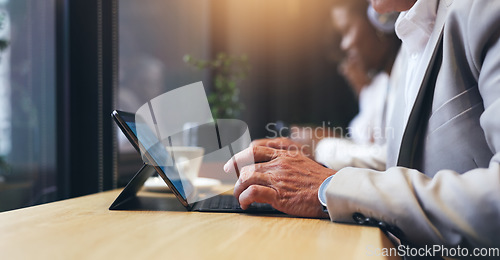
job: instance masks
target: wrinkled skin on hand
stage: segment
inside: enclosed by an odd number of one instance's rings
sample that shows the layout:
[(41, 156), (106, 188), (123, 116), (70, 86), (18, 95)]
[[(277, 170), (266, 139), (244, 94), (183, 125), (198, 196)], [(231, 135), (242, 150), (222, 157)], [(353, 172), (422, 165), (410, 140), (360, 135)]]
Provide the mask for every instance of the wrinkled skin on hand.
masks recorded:
[(248, 208), (251, 203), (255, 202), (271, 204), (274, 208), (287, 214), (304, 217), (327, 218), (327, 214), (323, 212), (322, 207), (318, 199), (318, 193), (319, 187), (324, 180), (331, 175), (335, 174), (335, 171), (324, 167), (316, 162), (297, 152), (272, 148), (264, 146), (252, 146), (237, 154), (224, 166), (224, 170), (229, 173), (235, 173), (234, 161), (239, 168), (240, 175), (234, 190), (234, 194), (238, 199), (243, 209)]
[(259, 139), (252, 142), (250, 146), (263, 146), (272, 148), (277, 149), (286, 150), (290, 152), (296, 152), (306, 156), (307, 157), (313, 159), (314, 155), (310, 144), (304, 144), (296, 142), (288, 138), (284, 137), (278, 137), (280, 138), (266, 139)]

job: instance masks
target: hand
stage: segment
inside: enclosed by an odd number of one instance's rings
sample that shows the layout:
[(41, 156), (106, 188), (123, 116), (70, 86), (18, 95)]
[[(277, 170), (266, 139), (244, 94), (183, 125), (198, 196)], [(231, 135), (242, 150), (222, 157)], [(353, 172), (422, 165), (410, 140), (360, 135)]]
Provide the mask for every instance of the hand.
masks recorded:
[(324, 167), (299, 153), (262, 146), (252, 146), (237, 154), (223, 167), (226, 172), (235, 172), (234, 160), (240, 170), (240, 175), (234, 190), (234, 195), (239, 201), (242, 208), (247, 209), (251, 203), (255, 202), (271, 204), (275, 209), (291, 215), (306, 217), (310, 217), (327, 218), (328, 216), (323, 210), (318, 198), (318, 191), (321, 184), (327, 177), (336, 173), (335, 171)]
[(296, 152), (308, 157), (309, 158), (314, 159), (314, 154), (312, 148), (310, 144), (306, 144), (293, 141), (291, 139), (283, 137), (278, 138), (268, 139), (259, 139), (252, 142), (250, 146), (261, 146), (290, 151)]

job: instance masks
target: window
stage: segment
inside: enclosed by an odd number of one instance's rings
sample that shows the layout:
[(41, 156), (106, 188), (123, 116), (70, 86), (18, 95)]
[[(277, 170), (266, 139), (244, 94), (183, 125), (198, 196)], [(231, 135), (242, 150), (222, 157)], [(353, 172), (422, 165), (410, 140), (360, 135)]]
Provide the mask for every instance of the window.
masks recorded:
[[(0, 0), (0, 100), (0, 211), (8, 210), (107, 190), (116, 187), (116, 160), (113, 124), (110, 115), (114, 106), (114, 90), (117, 84), (117, 49), (116, 43), (117, 0)], [(8, 43), (6, 48), (2, 48), (2, 40)]]
[[(209, 6), (212, 1), (186, 0), (145, 0), (141, 1), (131, 0), (119, 0), (119, 84), (117, 108), (126, 111), (134, 113), (142, 105), (151, 99), (169, 90), (199, 81), (207, 82), (208, 75), (206, 71), (199, 71), (187, 65), (183, 60), (184, 55), (190, 54), (198, 58), (208, 59), (210, 52), (210, 19)], [(120, 157), (118, 166), (120, 173), (119, 186), (125, 185), (139, 168), (141, 164), (140, 157), (122, 133), (117, 134), (120, 151)]]
[(0, 169), (0, 211), (51, 201), (57, 198), (56, 154), (55, 79), (55, 0), (0, 0), (0, 142), (0, 157), (2, 161)]

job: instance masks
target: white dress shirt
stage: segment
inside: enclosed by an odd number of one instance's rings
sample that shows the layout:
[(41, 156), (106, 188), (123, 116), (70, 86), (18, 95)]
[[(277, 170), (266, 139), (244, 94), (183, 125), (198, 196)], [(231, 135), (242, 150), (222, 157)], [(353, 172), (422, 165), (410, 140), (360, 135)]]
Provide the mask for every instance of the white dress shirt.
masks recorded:
[(373, 78), (372, 82), (361, 90), (359, 98), (359, 114), (349, 123), (347, 138), (326, 138), (321, 140), (318, 144), (315, 150), (315, 160), (330, 168), (338, 170), (348, 166), (362, 167), (380, 170), (385, 169), (386, 154), (385, 137), (385, 106), (388, 92), (389, 82), (389, 76), (386, 72), (381, 72)]
[(418, 94), (420, 86), (415, 79), (415, 70), (421, 66), (421, 58), (433, 29), (437, 13), (437, 0), (426, 0), (424, 1), (417, 1), (411, 9), (401, 13), (395, 25), (396, 35), (402, 40), (402, 50), (408, 58), (407, 71), (402, 73), (406, 73), (406, 80), (404, 88), (405, 92), (405, 110), (406, 118), (410, 114), (412, 107), (411, 105)]
[(348, 137), (352, 139), (355, 143), (362, 144), (373, 144), (373, 143), (381, 145), (385, 144), (384, 129), (386, 125), (383, 125), (384, 117), (384, 108), (389, 85), (389, 75), (384, 72), (379, 72), (373, 79), (371, 83), (360, 91), (359, 100), (359, 112), (350, 123), (348, 129)]

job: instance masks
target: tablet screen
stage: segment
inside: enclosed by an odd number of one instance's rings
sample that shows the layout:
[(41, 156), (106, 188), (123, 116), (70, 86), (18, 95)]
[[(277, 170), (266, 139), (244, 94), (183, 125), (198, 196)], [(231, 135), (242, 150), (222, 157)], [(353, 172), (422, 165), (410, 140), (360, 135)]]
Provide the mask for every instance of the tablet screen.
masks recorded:
[(173, 161), (174, 160), (167, 151), (165, 145), (157, 139), (156, 135), (151, 131), (149, 131), (149, 127), (145, 124), (136, 125), (135, 118), (133, 114), (117, 111), (118, 116), (118, 120), (123, 121), (130, 130), (130, 131), (123, 131), (126, 136), (131, 131), (134, 137), (127, 136), (137, 150), (140, 151), (139, 146), (139, 141), (137, 135), (137, 128), (141, 126), (141, 138), (140, 143), (142, 147), (148, 147), (146, 153), (147, 157), (142, 160), (148, 160), (147, 164), (154, 165), (158, 172), (158, 168), (162, 171), (159, 175), (165, 175), (174, 187), (182, 197), (185, 201), (192, 194), (186, 194), (194, 191), (191, 182), (186, 178), (181, 177)]

